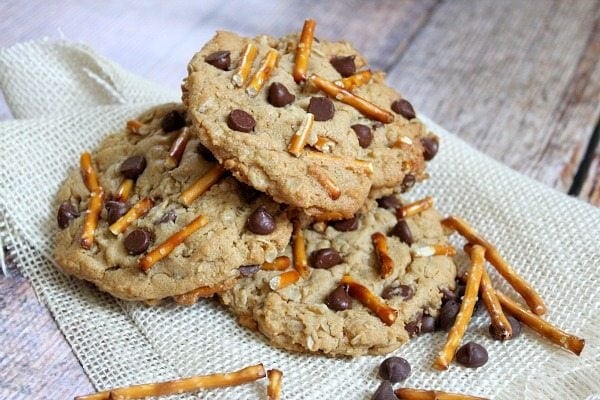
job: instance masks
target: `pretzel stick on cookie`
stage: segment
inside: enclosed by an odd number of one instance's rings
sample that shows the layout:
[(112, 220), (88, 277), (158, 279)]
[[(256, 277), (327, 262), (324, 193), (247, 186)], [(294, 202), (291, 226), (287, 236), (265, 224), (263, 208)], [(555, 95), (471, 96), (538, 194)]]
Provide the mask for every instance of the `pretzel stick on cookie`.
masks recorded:
[(436, 390), (427, 390), (408, 388), (400, 388), (395, 390), (394, 394), (395, 393), (399, 400), (489, 400), (486, 398), (462, 394), (452, 393)]
[(184, 127), (180, 132), (178, 136), (172, 144), (169, 151), (168, 155), (165, 161), (165, 165), (168, 169), (172, 169), (178, 166), (180, 162), (188, 142), (190, 138), (190, 132), (188, 128)]
[(154, 201), (150, 198), (144, 198), (139, 201), (133, 206), (127, 212), (111, 225), (110, 224), (109, 229), (113, 234), (117, 235), (125, 231), (129, 227), (131, 223), (140, 218), (148, 212), (154, 205)]
[(352, 75), (342, 79), (334, 81), (336, 85), (350, 91), (355, 88), (363, 85), (369, 82), (372, 76), (371, 70), (364, 70)]
[(395, 322), (398, 316), (398, 312), (395, 308), (390, 307), (379, 297), (366, 287), (357, 282), (350, 275), (344, 275), (339, 284), (348, 284), (348, 292), (350, 296), (358, 300), (366, 307), (376, 314), (383, 323), (389, 326)]
[(315, 222), (322, 222), (340, 220), (345, 218), (345, 217), (342, 213), (333, 211), (326, 211), (312, 216), (312, 220)]
[(140, 135), (142, 134), (141, 130), (144, 125), (138, 120), (136, 119), (132, 119), (134, 120), (128, 120), (126, 123), (126, 127), (127, 131), (131, 133), (136, 135)]
[(268, 400), (281, 400), (281, 388), (282, 378), (283, 372), (277, 369), (267, 370), (267, 375), (269, 383), (268, 384), (267, 390)]
[(227, 387), (236, 386), (258, 380), (266, 376), (266, 372), (262, 364), (257, 364), (237, 371), (221, 374), (216, 374), (197, 376), (175, 380), (158, 383), (151, 383), (118, 388), (89, 395), (75, 397), (75, 400), (98, 400), (121, 399), (140, 399), (148, 397), (161, 396), (193, 392), (203, 389), (223, 388)]
[(213, 286), (203, 286), (195, 289), (189, 292), (179, 295), (173, 296), (173, 299), (177, 304), (185, 306), (190, 306), (196, 304), (199, 298), (207, 298), (211, 297), (217, 293), (223, 292), (232, 288), (237, 280), (231, 279)]
[(379, 232), (375, 232), (371, 236), (374, 248), (378, 261), (380, 269), (380, 276), (385, 279), (391, 275), (394, 267), (394, 263), (392, 259), (389, 254), (387, 239), (383, 233)]
[(257, 71), (253, 76), (247, 86), (246, 89), (247, 94), (252, 97), (256, 96), (260, 91), (266, 82), (269, 78), (273, 70), (276, 66), (279, 57), (279, 53), (277, 50), (270, 48), (267, 53), (261, 65)]
[(304, 23), (303, 27), (297, 47), (295, 55), (295, 61), (293, 71), (293, 77), (296, 83), (300, 84), (306, 81), (310, 55), (314, 37), (314, 33), (316, 25), (316, 21), (308, 18)]
[(415, 246), (410, 250), (414, 257), (419, 257), (442, 256), (452, 256), (456, 255), (456, 249), (452, 245), (446, 244), (435, 244), (433, 245)]
[(185, 241), (188, 237), (207, 224), (208, 220), (202, 215), (200, 215), (193, 220), (179, 231), (170, 236), (168, 239), (156, 247), (140, 259), (139, 264), (142, 271), (147, 272), (153, 265), (169, 255), (174, 249)]
[(195, 200), (209, 189), (213, 185), (225, 174), (225, 170), (220, 164), (216, 164), (210, 169), (202, 176), (196, 180), (193, 184), (183, 191), (180, 197), (182, 202), (187, 206), (191, 205), (193, 202)]
[(318, 136), (316, 141), (312, 146), (320, 152), (329, 153), (331, 152), (336, 143), (333, 141), (323, 136)]
[(99, 184), (98, 179), (97, 173), (93, 165), (91, 154), (88, 152), (84, 152), (80, 157), (80, 166), (82, 177), (87, 188), (90, 193), (101, 189)]
[(316, 179), (319, 184), (323, 187), (329, 196), (333, 200), (337, 200), (341, 195), (341, 191), (335, 182), (331, 178), (324, 169), (314, 164), (310, 164), (307, 169), (308, 174)]
[(426, 197), (409, 204), (404, 205), (397, 210), (397, 218), (408, 218), (416, 215), (432, 207), (433, 205), (433, 199), (430, 195)]
[(353, 107), (367, 117), (384, 123), (390, 123), (395, 119), (392, 113), (383, 109), (367, 100), (362, 98), (339, 86), (316, 75), (312, 75), (309, 79), (316, 87), (326, 93), (330, 97)]
[(309, 276), (310, 272), (308, 268), (308, 263), (306, 253), (306, 245), (303, 230), (301, 225), (298, 219), (294, 219), (293, 224), (292, 252), (293, 254), (293, 267), (299, 274), (302, 278), (306, 278)]
[(312, 129), (314, 120), (314, 115), (311, 113), (307, 113), (304, 118), (298, 130), (292, 137), (289, 144), (288, 148), (288, 152), (297, 157), (299, 157), (303, 152)]
[(261, 266), (260, 270), (271, 271), (284, 271), (288, 269), (291, 264), (290, 258), (286, 256), (280, 256), (276, 258), (271, 262), (264, 262)]
[(253, 62), (258, 54), (258, 47), (251, 42), (248, 42), (245, 48), (237, 71), (232, 77), (233, 82), (236, 86), (241, 87), (245, 84), (251, 70)]
[(134, 180), (130, 179), (124, 179), (121, 183), (118, 189), (117, 188), (116, 197), (117, 201), (124, 203), (128, 200), (132, 192), (134, 185)]
[(87, 250), (92, 248), (95, 238), (95, 230), (97, 226), (100, 213), (101, 213), (104, 194), (101, 189), (97, 189), (90, 194), (90, 198), (88, 204), (88, 210), (85, 216), (82, 236), (80, 243), (81, 247)]
[(531, 310), (538, 315), (542, 315), (546, 313), (546, 307), (541, 297), (529, 283), (523, 279), (507, 261), (503, 258), (495, 247), (480, 235), (464, 220), (455, 216), (450, 216), (442, 221), (443, 225), (456, 231), (471, 243), (480, 245), (486, 248), (486, 258), (506, 280), (523, 298)]
[(357, 159), (353, 159), (348, 157), (344, 157), (336, 156), (331, 154), (318, 151), (307, 151), (303, 152), (305, 157), (320, 161), (334, 162), (338, 163), (343, 164), (343, 168), (353, 171), (365, 174), (369, 176), (373, 173), (373, 167), (372, 163), (364, 160)]
[(269, 283), (269, 287), (273, 290), (279, 290), (291, 285), (297, 282), (300, 278), (300, 274), (295, 270), (291, 270), (285, 272), (270, 279)]
[(470, 253), (471, 263), (471, 268), (467, 279), (464, 297), (454, 323), (448, 334), (447, 340), (442, 351), (438, 355), (434, 361), (433, 367), (439, 370), (446, 370), (453, 359), (470, 320), (476, 303), (485, 261), (485, 248), (476, 244)]

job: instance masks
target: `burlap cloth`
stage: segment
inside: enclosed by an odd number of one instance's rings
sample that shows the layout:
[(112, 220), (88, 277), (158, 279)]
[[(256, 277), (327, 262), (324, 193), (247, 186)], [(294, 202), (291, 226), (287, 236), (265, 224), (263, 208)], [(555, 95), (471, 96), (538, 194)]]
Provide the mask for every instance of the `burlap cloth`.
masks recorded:
[[(312, 355), (297, 355), (271, 348), (260, 335), (239, 327), (232, 316), (213, 299), (188, 308), (168, 304), (157, 307), (119, 301), (57, 271), (51, 259), (55, 229), (54, 195), (69, 170), (78, 167), (78, 155), (85, 149), (92, 149), (106, 133), (121, 128), (126, 120), (153, 104), (180, 99), (179, 93), (166, 91), (125, 71), (84, 46), (65, 43), (30, 43), (0, 50), (0, 85), (16, 120), (0, 122), (0, 211), (10, 221), (8, 238), (18, 257), (18, 263), (41, 299), (47, 306), (97, 389), (235, 369), (257, 362), (284, 370), (284, 399), (368, 399), (379, 383), (375, 370), (384, 357), (363, 357), (355, 359), (335, 359)], [(580, 358), (553, 346), (528, 329), (517, 340), (504, 343), (494, 342), (486, 335), (488, 321), (484, 312), (474, 319), (464, 340), (474, 340), (487, 347), (490, 361), (482, 368), (473, 370), (454, 365), (446, 372), (436, 372), (429, 366), (446, 338), (444, 333), (421, 336), (395, 352), (410, 361), (414, 370), (405, 386), (440, 389), (483, 395), (498, 399), (585, 399), (600, 394), (600, 273), (600, 210), (528, 179), (486, 157), (423, 117), (441, 137), (441, 151), (430, 167), (432, 179), (417, 188), (411, 198), (432, 194), (442, 212), (462, 215), (482, 231), (539, 291), (549, 306), (548, 320), (587, 339), (586, 347)], [(241, 399), (265, 398), (264, 382), (241, 387), (200, 393), (200, 398)], [(493, 273), (493, 281), (509, 293), (510, 289)]]

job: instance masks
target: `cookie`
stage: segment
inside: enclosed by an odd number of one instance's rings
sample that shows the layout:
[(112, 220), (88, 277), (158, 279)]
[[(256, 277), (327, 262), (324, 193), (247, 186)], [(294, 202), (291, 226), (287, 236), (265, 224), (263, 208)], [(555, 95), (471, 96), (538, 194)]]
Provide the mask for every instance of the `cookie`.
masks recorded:
[[(167, 104), (151, 109), (134, 120), (128, 121), (125, 131), (108, 135), (87, 161), (82, 157), (83, 168), (96, 173), (83, 173), (77, 168), (71, 172), (58, 192), (56, 205), (59, 230), (56, 235), (55, 257), (59, 267), (66, 273), (91, 282), (101, 289), (121, 299), (148, 301), (183, 295), (181, 303), (189, 304), (199, 296), (205, 296), (232, 286), (241, 273), (239, 267), (271, 260), (289, 244), (291, 226), (281, 206), (258, 192), (240, 183), (222, 171), (212, 156), (189, 131), (185, 110), (181, 104)], [(200, 194), (199, 178), (213, 177), (203, 185), (204, 194)], [(95, 228), (85, 228), (88, 223), (93, 224), (94, 209), (99, 214)], [(94, 208), (94, 200), (102, 207)]]
[[(183, 97), (201, 142), (241, 181), (269, 194), (277, 201), (304, 209), (308, 215), (335, 213), (341, 217), (350, 217), (362, 206), (371, 189), (392, 188), (404, 183), (407, 188), (426, 177), (423, 140), (437, 144), (437, 140), (415, 116), (412, 106), (384, 82), (384, 72), (369, 73), (368, 81), (352, 89), (353, 93), (380, 107), (393, 121), (382, 123), (366, 116), (354, 107), (329, 97), (311, 81), (297, 85), (292, 74), (298, 38), (292, 35), (277, 39), (265, 35), (252, 40), (229, 32), (218, 32), (191, 61), (188, 67), (188, 77), (183, 86)], [(356, 71), (366, 72), (367, 62), (349, 43), (320, 40), (313, 43), (308, 72), (319, 76), (326, 82), (337, 81)], [(243, 57), (251, 44), (258, 52), (250, 66), (245, 83), (239, 86)], [(253, 77), (261, 74), (261, 66), (275, 59), (276, 63), (264, 79), (264, 84), (259, 89), (253, 82)], [(433, 157), (433, 147), (429, 146), (428, 157)]]
[[(370, 200), (370, 210), (353, 220), (331, 223), (325, 227), (321, 222), (303, 229), (308, 264), (309, 276), (280, 289), (283, 274), (294, 275), (293, 267), (282, 262), (278, 271), (269, 264), (263, 265), (252, 277), (238, 280), (233, 288), (219, 295), (222, 301), (238, 318), (241, 324), (261, 332), (273, 346), (297, 352), (317, 352), (333, 355), (385, 354), (394, 350), (416, 334), (430, 331), (442, 301), (442, 292), (455, 287), (456, 267), (451, 257), (446, 255), (430, 255), (434, 245), (452, 255), (452, 250), (440, 222), (442, 217), (436, 210), (429, 208), (405, 219), (397, 220), (394, 210), (388, 208), (393, 200), (389, 199), (378, 207)], [(370, 291), (370, 298), (381, 304), (380, 311), (375, 312), (360, 301), (360, 293), (353, 292), (353, 288), (342, 284), (350, 278)], [(291, 256), (293, 250), (289, 247), (284, 254)], [(378, 241), (379, 257), (374, 245)]]

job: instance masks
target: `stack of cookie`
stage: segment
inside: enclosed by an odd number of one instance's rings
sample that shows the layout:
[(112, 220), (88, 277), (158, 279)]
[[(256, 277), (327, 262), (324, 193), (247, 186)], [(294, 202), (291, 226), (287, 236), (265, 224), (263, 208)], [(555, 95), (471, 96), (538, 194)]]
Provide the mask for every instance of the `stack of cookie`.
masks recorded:
[(412, 105), (384, 83), (384, 73), (369, 71), (367, 61), (347, 42), (330, 42), (314, 37), (314, 21), (307, 20), (301, 33), (280, 38), (262, 36), (252, 39), (221, 31), (192, 58), (183, 87), (183, 104), (162, 104), (123, 124), (124, 131), (108, 135), (94, 153), (82, 153), (79, 170), (69, 175), (58, 193), (56, 262), (67, 273), (94, 283), (98, 288), (122, 299), (156, 303), (168, 297), (185, 306), (216, 294), (244, 326), (261, 331), (274, 346), (296, 351), (320, 352), (332, 355), (384, 354), (394, 350), (416, 333), (432, 331), (444, 295), (455, 288), (456, 268), (451, 257), (454, 253), (430, 197), (405, 205), (399, 196), (427, 177), (425, 166), (436, 155), (439, 141), (416, 117)]

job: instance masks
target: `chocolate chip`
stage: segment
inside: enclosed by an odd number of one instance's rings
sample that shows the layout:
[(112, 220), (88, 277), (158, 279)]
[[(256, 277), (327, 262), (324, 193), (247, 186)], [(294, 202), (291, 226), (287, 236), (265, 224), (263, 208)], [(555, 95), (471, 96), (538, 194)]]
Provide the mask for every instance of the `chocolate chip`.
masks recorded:
[(349, 288), (347, 284), (343, 284), (338, 286), (335, 290), (330, 293), (325, 300), (325, 304), (331, 309), (335, 311), (341, 311), (346, 310), (351, 308), (351, 299), (348, 293)]
[(416, 178), (415, 176), (411, 174), (406, 174), (408, 175), (405, 175), (401, 184), (401, 192), (403, 193), (407, 191), (413, 187), (416, 182)]
[(152, 238), (150, 232), (142, 229), (136, 229), (129, 233), (125, 238), (123, 243), (125, 247), (130, 255), (138, 255), (144, 253), (148, 248), (150, 244)]
[(171, 209), (166, 213), (161, 216), (161, 217), (154, 221), (154, 224), (157, 225), (164, 223), (172, 222), (174, 223), (175, 222), (177, 217), (176, 213), (174, 209)]
[(356, 73), (355, 56), (353, 55), (349, 56), (335, 56), (330, 59), (331, 65), (339, 72), (342, 77), (347, 77), (352, 75)]
[(246, 203), (250, 203), (257, 199), (261, 194), (261, 192), (257, 190), (252, 187), (241, 182), (238, 182), (239, 192), (240, 196), (243, 198)]
[(253, 275), (260, 269), (260, 265), (244, 265), (246, 266), (241, 266), (238, 268), (241, 277), (248, 277)]
[(404, 99), (400, 99), (393, 102), (391, 106), (392, 111), (403, 116), (405, 118), (410, 120), (416, 117), (416, 114), (413, 107), (410, 102)]
[(488, 359), (488, 353), (484, 347), (474, 342), (469, 342), (464, 345), (460, 347), (456, 353), (456, 358), (457, 362), (468, 368), (477, 368), (487, 363)]
[(247, 133), (253, 130), (256, 123), (253, 117), (248, 113), (240, 109), (236, 109), (231, 111), (229, 115), (227, 120), (227, 124), (229, 128), (234, 130)]
[(437, 322), (436, 318), (432, 316), (426, 314), (422, 316), (421, 323), (420, 333), (427, 333), (434, 332), (436, 328)]
[(334, 115), (335, 111), (334, 105), (332, 101), (325, 97), (311, 97), (307, 111), (308, 112), (314, 114), (314, 121), (326, 121), (332, 119)]
[(105, 204), (105, 208), (107, 211), (107, 221), (110, 226), (120, 218), (128, 211), (128, 207), (126, 203), (115, 201), (107, 201)]
[(311, 265), (313, 268), (324, 269), (328, 269), (343, 262), (344, 261), (342, 257), (336, 249), (330, 248), (324, 248), (311, 252)]
[(295, 96), (289, 92), (287, 88), (282, 84), (277, 82), (273, 82), (269, 87), (268, 92), (268, 102), (275, 107), (283, 107), (291, 103), (295, 100)]
[(423, 147), (423, 155), (425, 160), (428, 161), (432, 160), (436, 155), (438, 151), (439, 147), (439, 143), (437, 137), (427, 137), (419, 139)]
[(371, 143), (373, 139), (373, 134), (371, 128), (365, 125), (361, 124), (355, 124), (350, 127), (354, 130), (357, 137), (359, 144), (362, 148), (367, 148)]
[(59, 228), (64, 229), (69, 225), (71, 221), (80, 216), (79, 210), (75, 206), (66, 200), (65, 202), (61, 203), (58, 210), (57, 215), (57, 220)]
[(459, 303), (454, 300), (449, 300), (441, 307), (438, 320), (439, 328), (443, 330), (448, 331), (453, 325), (460, 308)]
[(354, 217), (347, 219), (332, 222), (330, 225), (335, 229), (342, 232), (353, 231), (357, 229), (358, 229), (359, 223), (359, 217), (360, 216), (356, 215)]
[(389, 381), (383, 381), (375, 392), (371, 398), (371, 400), (399, 400), (395, 394), (392, 386)]
[(421, 327), (420, 329), (421, 324), (422, 314), (419, 314), (416, 319), (405, 324), (404, 328), (406, 330), (410, 337), (416, 336), (420, 333)]
[(200, 143), (198, 143), (196, 150), (199, 155), (206, 161), (211, 162), (216, 162), (216, 159), (212, 153), (205, 146)]
[(390, 299), (394, 297), (399, 296), (407, 300), (413, 297), (414, 293), (412, 288), (407, 285), (389, 285), (384, 288), (381, 295), (383, 299)]
[(119, 169), (120, 173), (127, 178), (131, 179), (135, 179), (141, 174), (142, 174), (145, 169), (147, 164), (144, 156), (132, 156), (125, 160), (121, 165)]
[(414, 239), (412, 233), (408, 224), (405, 219), (399, 219), (395, 225), (390, 232), (390, 235), (398, 237), (401, 241), (409, 245), (414, 243)]
[(407, 360), (403, 358), (399, 357), (389, 357), (382, 362), (379, 369), (379, 376), (383, 379), (391, 382), (392, 383), (397, 383), (406, 379), (410, 375), (411, 371), (411, 367)]
[(164, 115), (161, 121), (161, 129), (166, 133), (174, 131), (183, 128), (186, 124), (185, 118), (176, 110), (172, 110)]
[(225, 71), (229, 69), (231, 62), (230, 55), (230, 51), (217, 51), (210, 54), (205, 57), (205, 62), (215, 67)]
[(271, 214), (269, 214), (265, 206), (261, 206), (252, 212), (248, 218), (247, 222), (247, 226), (250, 231), (254, 233), (262, 235), (266, 235), (271, 233), (275, 230), (276, 226), (275, 220)]
[(455, 300), (456, 298), (456, 292), (448, 288), (441, 288), (440, 291), (442, 294), (442, 302), (444, 303), (450, 300)]
[(459, 281), (456, 285), (455, 292), (456, 299), (460, 300), (464, 296), (466, 288), (466, 285)]
[[(520, 335), (521, 329), (521, 324), (518, 320), (511, 316), (506, 316), (512, 328), (512, 335), (511, 339), (515, 338)], [(489, 333), (493, 339), (502, 341), (507, 340), (500, 332), (495, 330), (493, 325), (489, 325)]]
[(387, 195), (389, 196), (384, 196), (378, 199), (377, 200), (378, 205), (379, 207), (387, 209), (394, 210), (401, 207), (402, 205), (400, 201), (396, 196), (392, 195)]

